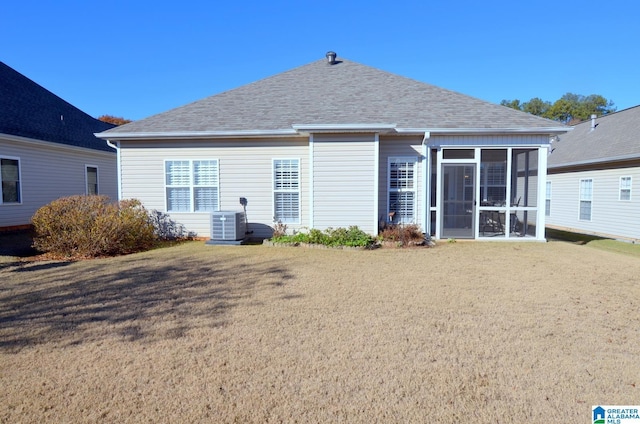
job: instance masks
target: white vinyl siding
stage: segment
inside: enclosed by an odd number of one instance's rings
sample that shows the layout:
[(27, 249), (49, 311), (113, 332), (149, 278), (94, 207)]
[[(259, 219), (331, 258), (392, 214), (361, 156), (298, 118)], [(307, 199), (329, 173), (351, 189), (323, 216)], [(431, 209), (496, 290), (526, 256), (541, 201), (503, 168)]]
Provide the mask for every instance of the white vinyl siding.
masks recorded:
[(551, 180), (546, 182), (545, 203), (545, 216), (550, 216), (551, 214), (551, 204), (552, 188), (552, 184)]
[(2, 195), (0, 199), (0, 204), (21, 203), (20, 167), (20, 162), (19, 158), (5, 157), (0, 157), (0, 181), (2, 189)]
[(581, 220), (590, 221), (592, 213), (593, 183), (593, 179), (580, 179), (580, 189), (579, 194), (580, 198), (579, 209), (579, 219)]
[(98, 176), (98, 168), (93, 166), (85, 166), (86, 172), (86, 195), (95, 195), (99, 194), (98, 181), (99, 181)]
[(632, 176), (620, 176), (619, 191), (619, 201), (631, 201)]
[(118, 200), (116, 153), (68, 146), (63, 144), (46, 142), (20, 137), (0, 135), (0, 158), (18, 160), (19, 195), (20, 203), (3, 203), (0, 195), (0, 227), (8, 227), (28, 225), (37, 209), (60, 197), (75, 195), (85, 195), (87, 191), (86, 178), (86, 164), (99, 168), (99, 186), (100, 194), (108, 196), (112, 201)]
[[(377, 145), (374, 134), (360, 135), (324, 135), (314, 135), (313, 150), (313, 202), (314, 228), (321, 229), (356, 226), (370, 234), (377, 234), (377, 198), (379, 194)], [(386, 194), (382, 199), (386, 200)]]
[(388, 216), (393, 223), (409, 224), (416, 222), (417, 174), (417, 158), (401, 157), (393, 157), (389, 159), (388, 174)]
[(300, 163), (299, 159), (273, 159), (273, 183), (274, 205), (274, 222), (300, 224)]
[(166, 209), (169, 212), (211, 212), (219, 209), (219, 181), (218, 160), (165, 160), (165, 169)]

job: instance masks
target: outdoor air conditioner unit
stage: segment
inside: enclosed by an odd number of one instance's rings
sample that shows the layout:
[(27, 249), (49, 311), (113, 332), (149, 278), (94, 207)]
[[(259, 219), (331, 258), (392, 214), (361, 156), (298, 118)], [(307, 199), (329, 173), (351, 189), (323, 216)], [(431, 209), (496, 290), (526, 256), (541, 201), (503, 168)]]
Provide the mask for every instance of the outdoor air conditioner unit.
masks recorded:
[(243, 212), (231, 211), (216, 211), (211, 213), (211, 240), (214, 241), (230, 242), (243, 240), (246, 235), (246, 226), (245, 213)]

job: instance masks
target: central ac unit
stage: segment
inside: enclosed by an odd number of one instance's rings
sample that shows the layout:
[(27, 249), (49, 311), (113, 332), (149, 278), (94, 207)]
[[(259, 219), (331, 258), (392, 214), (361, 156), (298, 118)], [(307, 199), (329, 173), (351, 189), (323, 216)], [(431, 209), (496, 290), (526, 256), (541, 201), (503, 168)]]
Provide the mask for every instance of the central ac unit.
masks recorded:
[(246, 226), (245, 213), (243, 212), (231, 211), (215, 211), (211, 213), (211, 241), (239, 241), (244, 239), (246, 235)]

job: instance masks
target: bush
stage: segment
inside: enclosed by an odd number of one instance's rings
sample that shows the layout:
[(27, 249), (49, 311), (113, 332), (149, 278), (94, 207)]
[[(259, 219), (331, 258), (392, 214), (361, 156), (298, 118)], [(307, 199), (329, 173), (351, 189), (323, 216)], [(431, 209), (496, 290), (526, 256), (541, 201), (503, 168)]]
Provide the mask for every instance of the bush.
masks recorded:
[(316, 244), (330, 246), (371, 247), (376, 242), (370, 235), (361, 230), (356, 226), (352, 226), (347, 229), (343, 228), (334, 229), (330, 228), (324, 231), (316, 229), (312, 229), (307, 233), (302, 232), (292, 235), (280, 234), (277, 236), (274, 235), (271, 240), (278, 243), (303, 243)]
[(66, 257), (93, 257), (126, 254), (149, 249), (154, 246), (157, 238), (148, 213), (138, 200), (125, 200), (111, 204), (106, 196), (89, 196), (79, 195), (58, 199), (38, 209), (31, 220), (35, 231), (34, 246), (38, 250)]
[(399, 246), (420, 245), (425, 244), (425, 237), (418, 225), (414, 224), (408, 224), (406, 225), (390, 225), (385, 227), (379, 234), (379, 239), (384, 242), (396, 242)]
[(191, 239), (195, 238), (195, 234), (187, 231), (183, 225), (171, 219), (168, 214), (153, 209), (149, 214), (150, 221), (154, 228), (154, 232), (159, 240), (167, 241), (171, 241)]

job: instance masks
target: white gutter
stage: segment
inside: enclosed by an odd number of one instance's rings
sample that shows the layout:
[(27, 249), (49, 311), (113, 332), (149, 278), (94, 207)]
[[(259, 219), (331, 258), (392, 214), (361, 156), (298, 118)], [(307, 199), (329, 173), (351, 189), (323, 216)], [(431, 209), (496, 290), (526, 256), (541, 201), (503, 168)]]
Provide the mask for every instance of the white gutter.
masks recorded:
[(247, 138), (277, 136), (297, 136), (301, 135), (294, 129), (285, 129), (283, 130), (253, 130), (231, 131), (188, 131), (166, 132), (133, 132), (129, 133), (123, 132), (109, 132), (95, 133), (94, 135), (99, 138), (117, 140), (150, 139), (200, 139), (223, 138)]
[(338, 133), (351, 132), (370, 132), (381, 133), (390, 132), (396, 128), (396, 124), (381, 123), (359, 124), (352, 123), (354, 124), (293, 124), (292, 128), (298, 132), (303, 133), (333, 133), (340, 132)]
[(121, 160), (120, 143), (116, 141), (116, 145), (109, 140), (106, 140), (106, 144), (110, 147), (115, 149), (117, 154), (116, 159), (117, 157), (117, 182), (118, 200), (122, 200), (121, 171)]
[(540, 133), (546, 134), (565, 133), (572, 130), (572, 127), (534, 127), (532, 128), (395, 128), (395, 131), (400, 134), (410, 134), (421, 135), (426, 133), (443, 135), (456, 134), (542, 134)]

